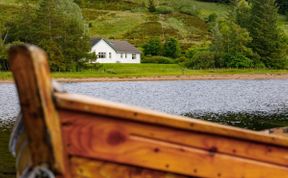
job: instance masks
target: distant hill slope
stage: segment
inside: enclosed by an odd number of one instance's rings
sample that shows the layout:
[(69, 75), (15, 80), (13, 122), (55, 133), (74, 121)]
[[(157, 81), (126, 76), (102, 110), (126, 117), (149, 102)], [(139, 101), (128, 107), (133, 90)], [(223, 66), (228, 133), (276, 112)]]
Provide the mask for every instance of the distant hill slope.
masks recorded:
[[(191, 47), (193, 45), (199, 45), (209, 43), (211, 37), (210, 36), (208, 30), (208, 26), (205, 21), (209, 15), (213, 13), (217, 14), (220, 18), (224, 17), (230, 7), (229, 5), (217, 3), (202, 2), (195, 0), (159, 0), (158, 6), (165, 10), (169, 9), (169, 13), (165, 12), (159, 13), (152, 13), (148, 12), (144, 5), (145, 0), (119, 0), (115, 2), (108, 3), (98, 0), (94, 0), (89, 4), (82, 4), (83, 14), (88, 26), (88, 31), (91, 37), (99, 37), (119, 39), (126, 39), (140, 47), (146, 40), (147, 40), (155, 36), (161, 37), (161, 39), (165, 39), (167, 37), (174, 37), (180, 40), (182, 47), (187, 48)], [(17, 0), (2, 0), (0, 3), (0, 23), (9, 22), (20, 8), (17, 4)], [(288, 33), (288, 23), (283, 16), (280, 16), (279, 23)]]
[(180, 0), (176, 1), (170, 0), (161, 0), (158, 5), (158, 7), (167, 8), (172, 12), (168, 13), (152, 13), (148, 12), (146, 7), (143, 6), (145, 0), (129, 1), (120, 1), (106, 4), (94, 2), (94, 3), (87, 5), (83, 9), (84, 16), (89, 24), (89, 34), (92, 36), (98, 36), (108, 38), (116, 38), (127, 39), (138, 46), (147, 40), (155, 36), (161, 37), (161, 39), (165, 39), (167, 37), (174, 37), (180, 40), (181, 43), (184, 48), (188, 48), (192, 45), (197, 45), (209, 42), (208, 26), (205, 21), (205, 20), (210, 14), (215, 13), (222, 17), (230, 6), (217, 3), (211, 3), (199, 2), (195, 0)]

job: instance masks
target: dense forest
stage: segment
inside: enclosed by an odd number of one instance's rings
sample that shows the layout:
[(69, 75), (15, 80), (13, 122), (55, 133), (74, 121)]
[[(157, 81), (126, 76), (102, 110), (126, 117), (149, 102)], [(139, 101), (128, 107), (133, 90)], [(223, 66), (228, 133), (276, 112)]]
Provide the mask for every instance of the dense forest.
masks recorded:
[[(283, 14), (286, 14), (288, 10), (288, 1), (286, 0), (276, 0), (277, 5), (279, 8), (279, 12)], [(230, 0), (202, 0), (200, 1), (209, 2), (214, 2), (225, 3), (229, 3), (232, 1)], [(248, 1), (251, 3), (252, 1), (253, 0)]]
[(11, 10), (11, 18), (6, 14), (0, 12), (0, 70), (9, 70), (6, 51), (9, 46), (20, 43), (29, 43), (38, 45), (48, 52), (50, 68), (54, 71), (77, 71), (93, 66), (87, 65), (87, 61), (96, 57), (90, 52), (90, 37), (100, 37), (126, 39), (140, 48), (145, 56), (142, 62), (147, 63), (178, 63), (187, 67), (196, 69), (209, 68), (288, 68), (288, 42), (287, 33), (279, 23), (280, 13), (283, 20), (286, 14), (286, 21), (288, 21), (288, 0), (235, 0), (231, 1), (225, 0), (182, 0), (178, 2), (166, 0), (141, 0), (137, 1), (129, 0), (49, 0), (18, 0), (15, 4), (2, 7)]

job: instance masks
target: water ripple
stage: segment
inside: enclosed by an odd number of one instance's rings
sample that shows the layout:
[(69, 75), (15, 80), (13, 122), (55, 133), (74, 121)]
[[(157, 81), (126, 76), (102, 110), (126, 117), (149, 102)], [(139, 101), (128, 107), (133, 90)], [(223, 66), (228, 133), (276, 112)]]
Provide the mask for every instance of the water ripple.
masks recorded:
[[(64, 88), (70, 92), (88, 95), (109, 100), (143, 107), (179, 115), (184, 115), (202, 118), (209, 118), (217, 121), (217, 118), (235, 114), (245, 115), (249, 117), (254, 114), (263, 116), (262, 118), (268, 118), (267, 115), (271, 116), (281, 115), (281, 119), (287, 119), (288, 97), (288, 80), (222, 80), (210, 81), (203, 80), (201, 81), (167, 81), (111, 82), (77, 83), (69, 83), (63, 84)], [(0, 122), (11, 122), (19, 111), (18, 101), (15, 88), (13, 84), (0, 84)], [(233, 119), (236, 123), (237, 119)], [(258, 119), (259, 117), (252, 117)]]

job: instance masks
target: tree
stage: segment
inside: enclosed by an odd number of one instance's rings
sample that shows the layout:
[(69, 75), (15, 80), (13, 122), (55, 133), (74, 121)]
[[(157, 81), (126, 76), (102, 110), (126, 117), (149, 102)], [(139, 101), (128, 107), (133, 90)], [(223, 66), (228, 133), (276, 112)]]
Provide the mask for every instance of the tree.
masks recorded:
[(285, 68), (287, 65), (287, 41), (285, 41), (286, 38), (283, 32), (279, 29), (277, 25), (278, 15), (278, 9), (276, 6), (275, 0), (252, 0), (252, 8), (250, 24), (248, 28), (252, 38), (251, 46), (256, 53), (261, 57), (261, 61), (267, 66), (265, 67), (274, 68)]
[(17, 41), (11, 42), (13, 43), (8, 43), (7, 40), (8, 34), (7, 30), (1, 23), (0, 25), (0, 71), (2, 70), (6, 71), (9, 70), (8, 57), (7, 51), (11, 46), (21, 44), (21, 42)]
[(161, 42), (159, 38), (152, 38), (154, 39), (150, 39), (146, 44), (145, 43), (143, 47), (144, 49), (144, 55), (149, 56), (157, 56), (161, 54)]
[(156, 4), (155, 0), (149, 0), (148, 3), (148, 8), (149, 12), (155, 12), (156, 10)]
[(169, 38), (168, 40), (167, 38), (164, 44), (163, 51), (164, 56), (174, 58), (180, 57), (179, 56), (181, 52), (180, 47), (178, 41), (174, 38)]
[(287, 13), (288, 11), (288, 1), (286, 0), (276, 0), (277, 4), (277, 5), (279, 8), (279, 12), (283, 14)]
[(249, 27), (250, 23), (251, 9), (251, 5), (248, 1), (244, 0), (233, 0), (232, 3), (232, 9), (229, 14), (228, 17), (230, 17), (235, 23), (239, 25), (243, 28), (245, 28)]
[(0, 71), (3, 70), (7, 70), (7, 61), (6, 48), (4, 44), (4, 40), (0, 38)]
[(250, 7), (245, 0), (234, 0), (232, 4), (233, 6), (227, 15), (225, 19), (216, 23), (212, 31), (213, 38), (212, 42), (211, 49), (215, 54), (215, 63), (216, 67), (251, 67), (253, 63), (252, 59), (254, 60), (254, 64), (258, 64), (259, 62), (255, 56), (252, 49), (249, 46), (252, 40), (251, 35), (250, 37), (248, 30), (244, 27), (248, 26), (248, 22), (250, 21)]
[[(53, 71), (76, 71), (80, 69), (86, 58), (88, 61), (90, 48), (89, 40), (85, 32), (85, 26), (81, 11), (78, 5), (71, 0), (41, 0), (38, 5), (37, 9), (30, 7), (28, 3), (23, 4), (26, 10), (21, 13), (19, 17), (15, 22), (15, 23), (9, 26), (11, 31), (11, 40), (18, 40), (38, 45), (48, 52), (49, 58), (49, 62), (50, 66)], [(26, 14), (30, 11), (29, 15)]]
[(217, 66), (215, 67), (227, 67), (225, 60), (229, 58), (226, 56), (243, 56), (242, 59), (245, 57), (249, 58), (253, 56), (253, 52), (251, 48), (248, 47), (249, 43), (253, 40), (252, 39), (249, 35), (248, 31), (244, 28), (242, 28), (237, 24), (230, 20), (220, 21), (214, 28), (213, 31), (213, 39), (211, 47), (211, 50), (214, 51), (217, 57), (215, 65)]
[(205, 51), (199, 51), (194, 54), (196, 55), (192, 55), (194, 56), (186, 62), (185, 61), (185, 66), (189, 68), (196, 69), (202, 69), (215, 68), (215, 53), (212, 52), (207, 50), (203, 50)]
[(7, 33), (3, 25), (3, 24), (0, 23), (0, 71), (3, 70), (8, 70), (7, 51), (6, 53), (7, 49), (7, 47), (5, 43), (5, 42), (7, 38)]
[(20, 9), (20, 10), (16, 17), (14, 21), (8, 22), (5, 26), (7, 27), (8, 35), (7, 42), (20, 41), (22, 41), (28, 43), (32, 43), (35, 41), (35, 37), (34, 33), (36, 29), (37, 25), (35, 23), (34, 25), (35, 15), (35, 8), (30, 5), (30, 1), (28, 0), (21, 0)]

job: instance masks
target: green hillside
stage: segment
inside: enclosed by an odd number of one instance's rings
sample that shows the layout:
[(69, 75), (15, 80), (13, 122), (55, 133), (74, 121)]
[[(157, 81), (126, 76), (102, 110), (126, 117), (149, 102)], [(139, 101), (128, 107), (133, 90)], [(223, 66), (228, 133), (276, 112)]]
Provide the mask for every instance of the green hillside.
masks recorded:
[(90, 36), (99, 36), (109, 38), (116, 38), (127, 39), (138, 46), (148, 39), (154, 36), (160, 37), (163, 39), (168, 36), (176, 37), (185, 48), (189, 47), (194, 44), (198, 44), (207, 43), (209, 40), (208, 26), (205, 22), (205, 20), (211, 13), (215, 13), (223, 17), (229, 7), (226, 5), (215, 3), (209, 3), (187, 0), (174, 1), (170, 0), (161, 0), (157, 7), (171, 8), (171, 12), (167, 13), (149, 13), (144, 5), (145, 0), (140, 0), (138, 1), (124, 1), (116, 3), (97, 3), (86, 5), (83, 9), (83, 13), (86, 20), (89, 24), (89, 32)]
[[(183, 48), (188, 48), (194, 45), (199, 45), (209, 43), (209, 35), (207, 22), (205, 22), (208, 16), (213, 13), (217, 14), (220, 18), (225, 16), (230, 6), (224, 4), (216, 3), (201, 2), (196, 0), (159, 0), (158, 7), (169, 9), (170, 13), (149, 13), (144, 5), (145, 5), (146, 0), (124, 0), (110, 3), (99, 0), (89, 4), (82, 4), (83, 14), (88, 26), (88, 32), (91, 37), (100, 37), (120, 39), (127, 39), (138, 46), (140, 46), (151, 37), (156, 36), (161, 37), (161, 39), (172, 36), (178, 38)], [(8, 22), (20, 9), (17, 3), (17, 0), (2, 0), (0, 3), (0, 23)], [(288, 22), (284, 16), (280, 16), (279, 23), (288, 34)]]

